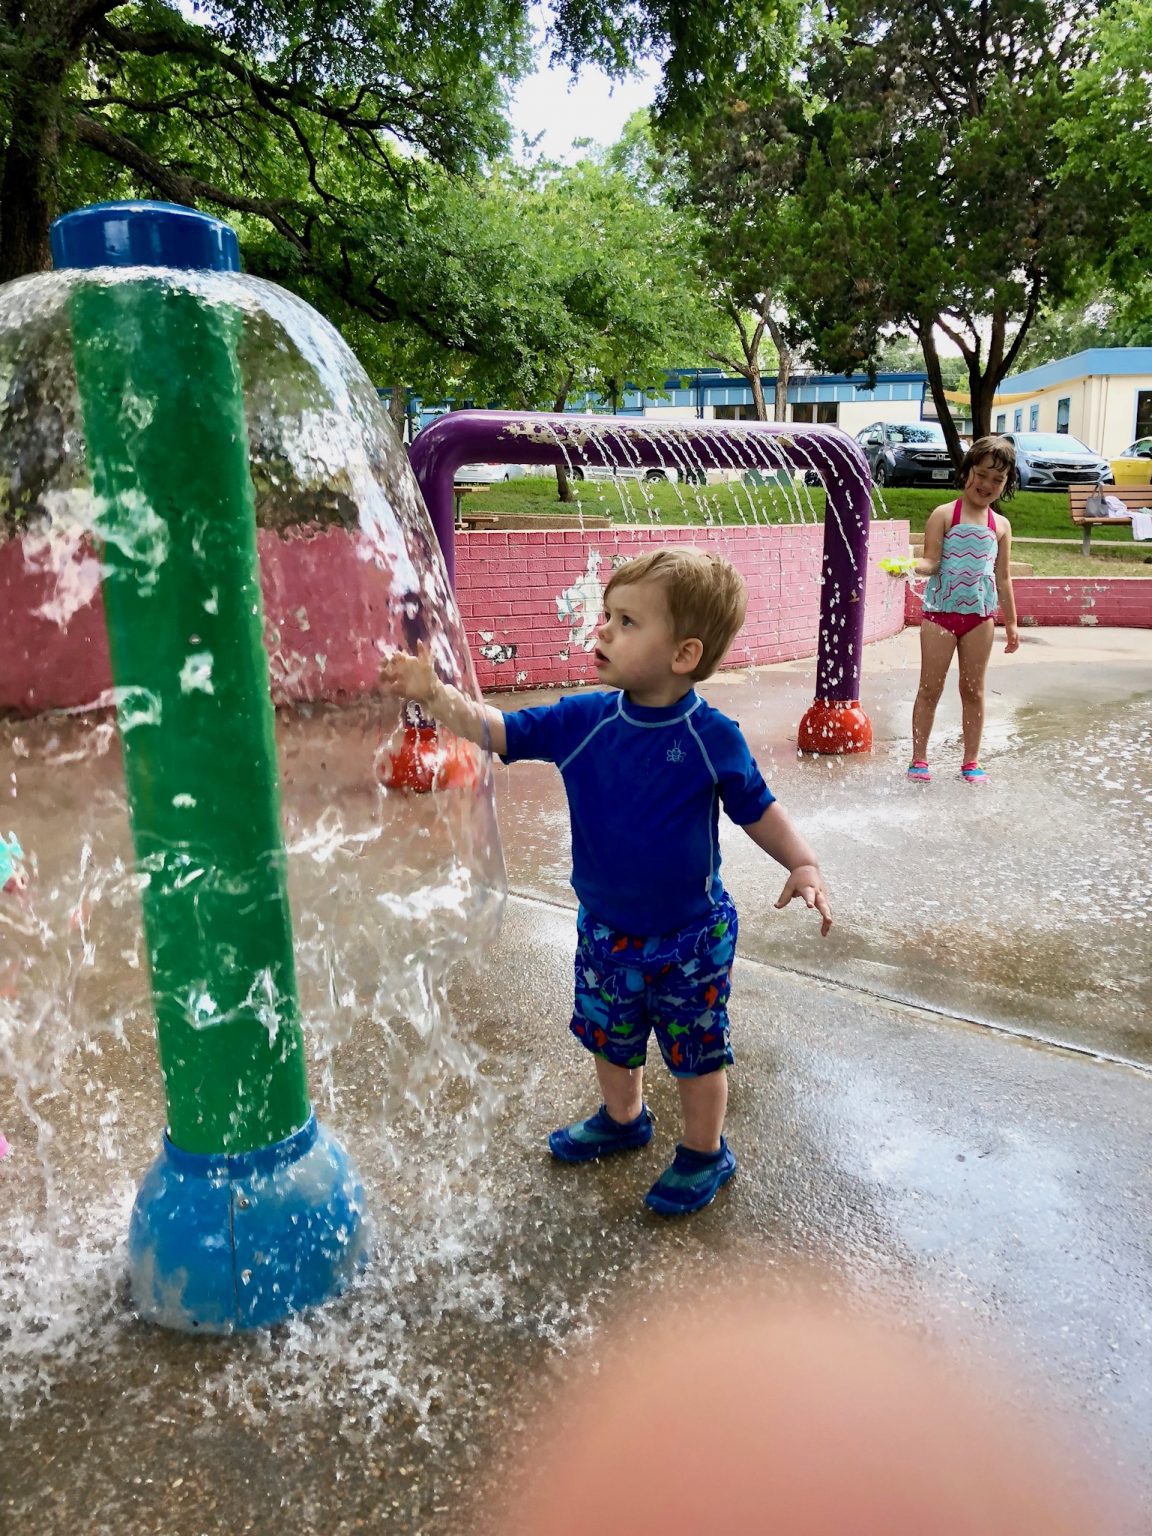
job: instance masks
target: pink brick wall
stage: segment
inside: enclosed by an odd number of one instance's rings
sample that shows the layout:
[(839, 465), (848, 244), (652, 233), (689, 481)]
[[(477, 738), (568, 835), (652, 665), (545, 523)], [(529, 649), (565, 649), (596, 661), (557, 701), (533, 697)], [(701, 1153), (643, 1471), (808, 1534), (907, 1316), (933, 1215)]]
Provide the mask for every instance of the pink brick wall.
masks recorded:
[[(595, 681), (581, 633), (598, 619), (600, 591), (615, 562), (665, 542), (713, 543), (741, 569), (751, 590), (747, 622), (729, 659), (732, 666), (816, 655), (823, 529), (815, 525), (684, 530), (658, 526), (468, 534), (458, 540), (457, 597), (481, 687), (502, 689)], [(343, 697), (373, 690), (380, 642), (399, 643), (390, 600), (390, 574), (362, 558), (355, 539), (339, 529), (283, 538), (262, 530), (259, 542), (273, 700)], [(28, 558), (20, 540), (0, 544), (0, 610), (8, 621), (0, 654), (0, 708), (24, 713), (94, 704), (111, 685), (98, 562), (79, 544), (60, 549), (55, 561)], [(873, 524), (864, 637), (871, 642), (903, 628), (903, 584), (877, 571), (876, 560), (907, 549), (907, 523)], [(51, 611), (63, 592), (70, 594), (68, 623), (60, 623)], [(591, 568), (595, 579), (581, 587)]]
[[(816, 525), (748, 526), (710, 529), (660, 526), (577, 530), (476, 531), (460, 535), (456, 546), (457, 598), (482, 689), (528, 688), (595, 681), (586, 634), (597, 615), (589, 614), (614, 565), (656, 545), (678, 541), (717, 548), (742, 571), (749, 588), (748, 618), (727, 662), (732, 667), (814, 656), (817, 649), (823, 528)], [(904, 626), (903, 583), (876, 570), (878, 559), (907, 552), (908, 523), (873, 524), (866, 595), (865, 641), (873, 641), (898, 632)]]
[[(1020, 577), (1013, 580), (1018, 618), (1021, 626), (1152, 627), (1152, 577), (1076, 577), (1062, 578)], [(920, 624), (922, 607), (920, 595), (908, 584), (906, 590), (906, 617), (909, 624)]]

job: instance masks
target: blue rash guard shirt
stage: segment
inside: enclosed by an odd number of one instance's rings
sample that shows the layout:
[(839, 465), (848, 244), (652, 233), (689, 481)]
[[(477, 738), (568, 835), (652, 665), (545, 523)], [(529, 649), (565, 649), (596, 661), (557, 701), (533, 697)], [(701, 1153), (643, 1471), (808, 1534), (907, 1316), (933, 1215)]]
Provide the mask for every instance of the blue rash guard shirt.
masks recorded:
[(504, 762), (529, 759), (556, 762), (563, 777), (570, 809), (573, 861), (571, 884), (588, 913), (608, 926), (632, 935), (669, 934), (705, 917), (721, 895), (718, 806), (739, 826), (756, 823), (775, 798), (765, 783), (737, 724), (691, 691), (673, 706), (655, 708), (633, 705), (624, 693), (613, 690), (566, 696), (554, 704), (504, 714), (507, 740)]

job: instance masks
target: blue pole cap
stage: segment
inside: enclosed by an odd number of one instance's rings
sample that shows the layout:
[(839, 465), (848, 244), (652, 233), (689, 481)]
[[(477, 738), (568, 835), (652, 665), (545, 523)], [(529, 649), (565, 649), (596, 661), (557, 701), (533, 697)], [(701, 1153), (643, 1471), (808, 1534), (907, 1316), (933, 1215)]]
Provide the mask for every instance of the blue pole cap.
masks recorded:
[(240, 266), (238, 240), (232, 227), (222, 221), (188, 207), (170, 203), (141, 201), (96, 204), (61, 216), (51, 225), (50, 238), (55, 269), (84, 269), (103, 266), (144, 266), (199, 270), (239, 271)]

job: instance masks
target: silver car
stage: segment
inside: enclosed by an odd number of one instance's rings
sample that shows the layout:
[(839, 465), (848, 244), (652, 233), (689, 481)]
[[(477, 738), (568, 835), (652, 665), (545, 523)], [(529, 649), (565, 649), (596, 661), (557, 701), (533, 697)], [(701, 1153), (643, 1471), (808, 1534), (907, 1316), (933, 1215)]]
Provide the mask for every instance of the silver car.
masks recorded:
[(574, 463), (570, 472), (573, 479), (593, 481), (630, 480), (654, 483), (667, 481), (675, 484), (681, 476), (675, 467), (666, 466), (614, 465)]
[(1063, 433), (1009, 432), (1001, 435), (1015, 445), (1020, 490), (1062, 490), (1074, 484), (1114, 483), (1113, 471), (1108, 461), (1075, 438)]

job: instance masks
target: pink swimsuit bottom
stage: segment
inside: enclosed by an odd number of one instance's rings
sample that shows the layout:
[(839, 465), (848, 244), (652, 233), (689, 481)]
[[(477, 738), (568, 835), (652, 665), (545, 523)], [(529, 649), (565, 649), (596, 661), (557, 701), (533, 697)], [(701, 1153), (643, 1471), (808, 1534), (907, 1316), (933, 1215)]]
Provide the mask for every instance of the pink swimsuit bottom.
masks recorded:
[(944, 612), (932, 612), (924, 611), (923, 619), (940, 627), (958, 639), (966, 635), (983, 624), (993, 622), (993, 616)]

